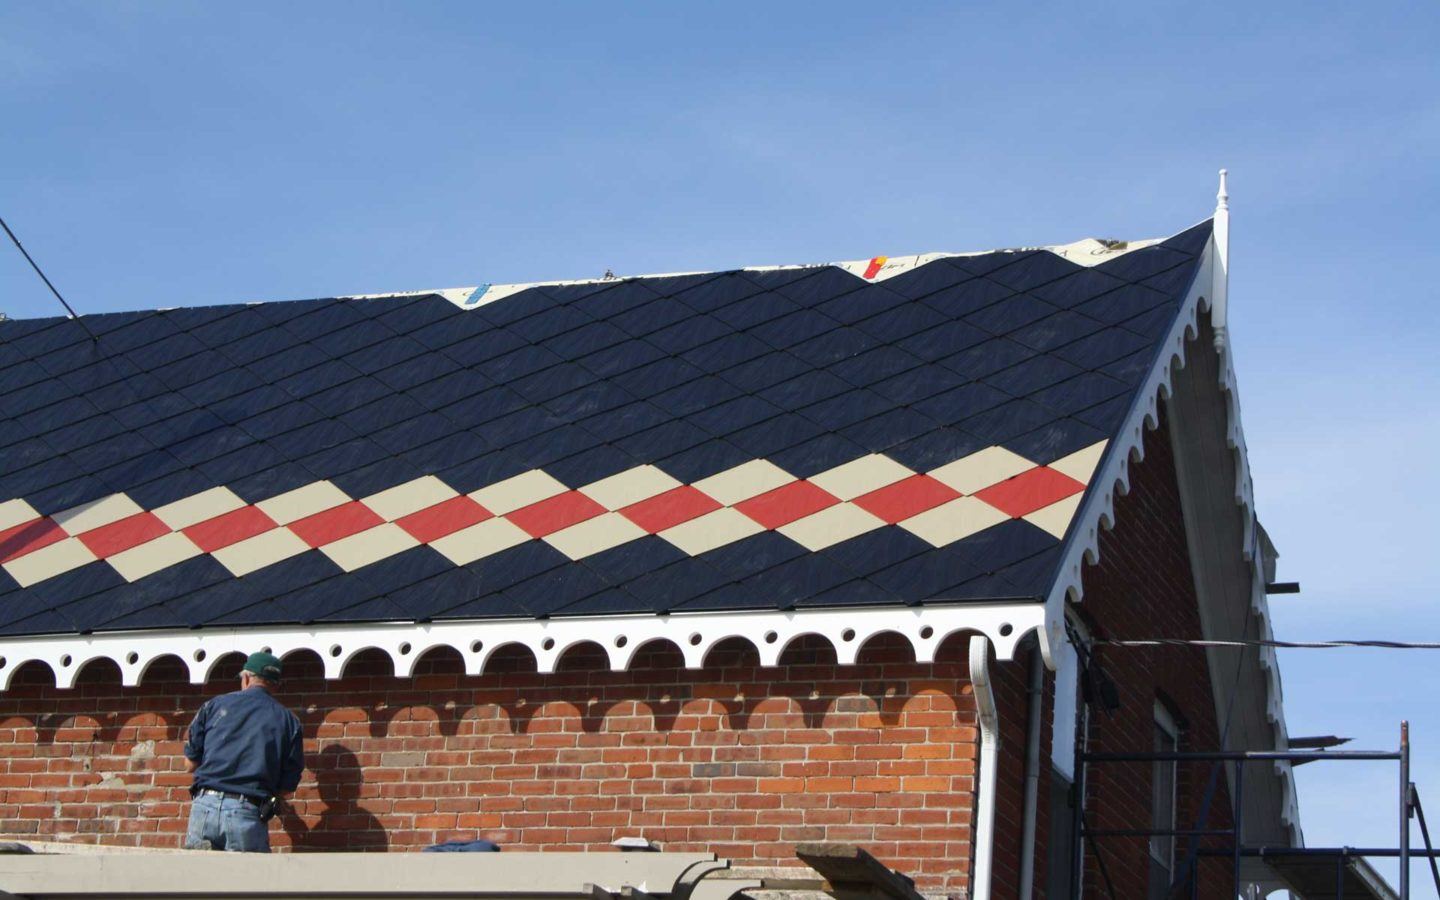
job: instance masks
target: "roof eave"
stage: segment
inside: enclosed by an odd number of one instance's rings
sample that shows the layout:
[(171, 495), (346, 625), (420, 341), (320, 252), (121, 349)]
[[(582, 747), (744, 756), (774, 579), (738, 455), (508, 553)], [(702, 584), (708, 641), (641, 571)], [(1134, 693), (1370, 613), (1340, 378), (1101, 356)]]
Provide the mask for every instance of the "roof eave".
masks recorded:
[[(1066, 602), (1079, 603), (1083, 596), (1083, 575), (1085, 566), (1099, 563), (1099, 533), (1113, 529), (1115, 497), (1129, 493), (1129, 464), (1143, 460), (1145, 451), (1145, 434), (1159, 426), (1159, 403), (1170, 395), (1172, 375), (1186, 364), (1186, 344), (1197, 335), (1200, 313), (1209, 311), (1216, 274), (1216, 240), (1212, 234), (1170, 329), (1158, 346), (1147, 377), (1136, 392), (1131, 408), (1107, 446), (1062, 543), (1061, 559), (1046, 597), (1046, 619), (1040, 646), (1048, 666), (1056, 666), (1052, 650), (1065, 641), (1064, 614)], [(1253, 523), (1254, 515), (1247, 464), (1242, 463), (1236, 497)], [(1238, 434), (1238, 404), (1231, 403), (1231, 434)], [(1246, 546), (1253, 545), (1253, 525), (1247, 527)], [(1224, 370), (1233, 381), (1233, 371), (1226, 353)], [(1239, 456), (1244, 457), (1242, 437)]]
[(424, 623), (390, 622), (313, 627), (281, 626), (251, 628), (135, 631), (25, 637), (0, 642), (5, 665), (0, 670), (0, 690), (7, 690), (16, 671), (29, 662), (42, 662), (53, 671), (57, 688), (73, 688), (80, 671), (89, 663), (106, 658), (117, 666), (124, 686), (138, 686), (150, 666), (163, 657), (175, 657), (185, 664), (191, 683), (204, 683), (222, 658), (263, 648), (282, 657), (300, 651), (312, 651), (321, 658), (326, 679), (340, 679), (348, 662), (363, 650), (379, 650), (391, 659), (396, 677), (410, 676), (417, 660), (431, 650), (445, 646), (462, 657), (467, 675), (481, 675), (488, 660), (502, 647), (518, 645), (532, 652), (539, 674), (553, 673), (565, 652), (586, 642), (604, 648), (612, 671), (627, 671), (641, 647), (660, 640), (676, 647), (690, 670), (702, 668), (711, 649), (725, 641), (738, 638), (754, 645), (761, 666), (777, 666), (785, 649), (801, 636), (815, 635), (832, 644), (838, 665), (854, 664), (863, 645), (882, 633), (896, 633), (910, 642), (917, 663), (934, 662), (938, 648), (952, 635), (969, 633), (987, 636), (1000, 660), (1012, 659), (1019, 641), (1042, 626), (1046, 609), (1038, 599), (1017, 598), (1003, 601), (864, 608), (838, 607), (797, 610), (700, 612), (657, 615), (580, 616), (545, 619), (498, 619)]
[[(1214, 228), (1188, 291), (1123, 424), (1111, 440), (1062, 543), (1061, 561), (1045, 601), (1045, 622), (1039, 633), (1042, 655), (1052, 670), (1058, 663), (1058, 649), (1066, 640), (1066, 605), (1083, 601), (1085, 567), (1100, 562), (1099, 534), (1113, 528), (1115, 497), (1129, 493), (1129, 465), (1144, 460), (1146, 434), (1159, 426), (1159, 404), (1171, 395), (1173, 378), (1187, 363), (1187, 344), (1198, 336), (1200, 315), (1207, 315), (1214, 332), (1214, 348), (1219, 358), (1220, 378), (1216, 388), (1224, 395), (1227, 441), (1235, 459), (1234, 501), (1241, 508), (1244, 536), (1239, 551), (1243, 559), (1256, 567), (1257, 599), (1251, 600), (1264, 639), (1273, 637), (1264, 587), (1262, 551), (1247, 449), (1240, 412), (1238, 385), (1228, 333), (1228, 297), (1229, 213), (1225, 173), (1222, 169)], [(1272, 648), (1260, 648), (1262, 665), (1268, 675), (1266, 704), (1276, 748), (1289, 746), (1278, 663)], [(1283, 824), (1289, 828), (1294, 845), (1303, 845), (1295, 781), (1289, 764), (1282, 764), (1285, 793)]]

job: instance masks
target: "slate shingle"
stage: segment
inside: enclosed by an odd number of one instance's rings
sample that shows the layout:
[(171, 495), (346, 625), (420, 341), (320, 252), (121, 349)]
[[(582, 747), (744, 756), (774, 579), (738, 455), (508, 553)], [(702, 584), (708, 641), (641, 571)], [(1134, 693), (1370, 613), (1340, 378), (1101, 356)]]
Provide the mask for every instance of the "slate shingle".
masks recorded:
[[(99, 342), (70, 321), (0, 322), (0, 502), (22, 497), (45, 516), (122, 491), (147, 510), (223, 485), (250, 504), (329, 479), (344, 496), (361, 498), (430, 476), (462, 495), (541, 468), (562, 487), (576, 489), (646, 465), (685, 485), (764, 459), (789, 478), (810, 478), (874, 454), (924, 473), (996, 444), (1041, 466), (1114, 435), (1168, 332), (1209, 237), (1209, 223), (1087, 269), (1049, 252), (1020, 251), (940, 258), (876, 284), (836, 267), (792, 268), (542, 286), (463, 310), (437, 295), (224, 306), (86, 317)], [(743, 528), (727, 543), (692, 555), (664, 536), (646, 535), (574, 561), (543, 540), (526, 540), (459, 566), (431, 546), (402, 549), (350, 574), (313, 549), (234, 579), (213, 555), (201, 555), (130, 583), (106, 562), (89, 563), (24, 589), (0, 569), (0, 632), (514, 616), (911, 603), (1039, 595), (1060, 553), (1055, 537), (1024, 521), (1009, 520), (938, 548), (897, 525), (883, 525), (814, 552), (778, 532)]]

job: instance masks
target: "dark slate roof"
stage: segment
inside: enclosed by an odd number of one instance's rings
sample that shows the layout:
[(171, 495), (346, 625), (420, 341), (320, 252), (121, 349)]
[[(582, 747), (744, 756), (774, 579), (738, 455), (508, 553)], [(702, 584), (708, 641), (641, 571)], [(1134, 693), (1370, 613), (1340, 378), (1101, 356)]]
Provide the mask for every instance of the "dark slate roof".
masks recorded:
[(127, 629), (926, 603), (1043, 596), (1055, 574), (1066, 524), (1088, 476), (1082, 461), (1113, 436), (1155, 361), (1210, 235), (1210, 223), (1087, 269), (1045, 250), (939, 258), (878, 284), (836, 267), (738, 271), (538, 287), (468, 310), (437, 295), (245, 304), (84, 316), (99, 341), (65, 318), (0, 323), (0, 633), (13, 635)]

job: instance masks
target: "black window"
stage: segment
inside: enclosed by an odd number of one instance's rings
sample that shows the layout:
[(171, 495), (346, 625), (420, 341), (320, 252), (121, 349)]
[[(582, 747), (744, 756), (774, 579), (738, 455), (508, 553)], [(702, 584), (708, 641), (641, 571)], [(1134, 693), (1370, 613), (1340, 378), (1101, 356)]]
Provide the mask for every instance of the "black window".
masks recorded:
[[(1173, 831), (1176, 827), (1176, 787), (1177, 763), (1173, 761), (1154, 761), (1152, 765), (1152, 788), (1151, 829)], [(1168, 896), (1169, 888), (1174, 876), (1175, 850), (1175, 839), (1173, 835), (1152, 835), (1149, 840), (1150, 872), (1148, 897), (1152, 900), (1163, 900)], [(1155, 706), (1153, 749), (1157, 752), (1175, 752), (1178, 747), (1178, 731), (1174, 718), (1164, 706), (1157, 702)]]
[(1059, 771), (1052, 767), (1048, 800), (1050, 828), (1046, 857), (1046, 897), (1062, 900), (1071, 896), (1072, 887), (1071, 870), (1073, 862), (1074, 840), (1072, 797), (1073, 783)]

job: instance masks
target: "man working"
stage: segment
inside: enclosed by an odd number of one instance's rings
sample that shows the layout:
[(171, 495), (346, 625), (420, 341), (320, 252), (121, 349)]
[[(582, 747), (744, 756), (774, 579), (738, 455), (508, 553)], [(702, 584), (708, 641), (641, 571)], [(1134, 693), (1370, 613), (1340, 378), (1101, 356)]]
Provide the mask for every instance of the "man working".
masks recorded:
[(280, 660), (267, 652), (256, 652), (248, 657), (240, 675), (241, 689), (209, 700), (202, 706), (190, 728), (184, 750), (195, 776), (191, 790), (193, 800), (186, 838), (186, 846), (240, 852), (269, 852), (268, 821), (273, 815), (273, 800), (296, 789), (304, 768), (301, 725), (295, 715), (270, 696), (282, 677)]

